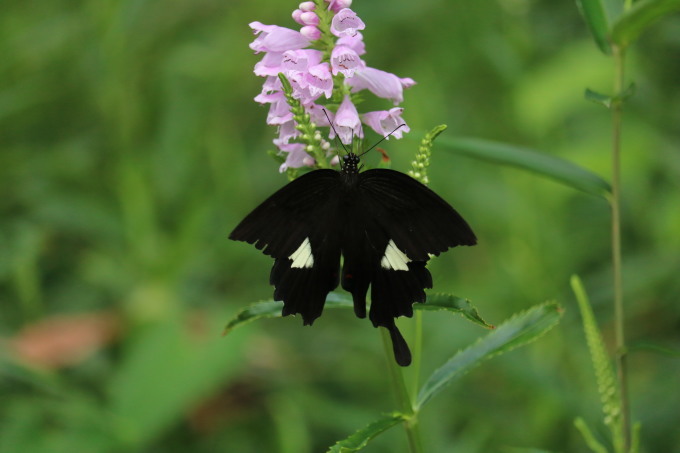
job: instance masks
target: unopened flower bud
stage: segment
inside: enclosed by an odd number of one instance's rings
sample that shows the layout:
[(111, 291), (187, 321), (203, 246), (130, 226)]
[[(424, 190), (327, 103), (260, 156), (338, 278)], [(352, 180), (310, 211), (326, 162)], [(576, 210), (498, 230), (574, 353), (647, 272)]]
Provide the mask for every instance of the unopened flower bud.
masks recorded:
[(312, 1), (307, 1), (299, 4), (299, 9), (303, 11), (314, 11), (314, 10), (316, 6), (314, 2)]
[(313, 41), (318, 40), (321, 36), (321, 32), (316, 26), (308, 25), (306, 26), (305, 26), (300, 29), (300, 33), (306, 38)]
[(292, 12), (292, 16), (293, 20), (299, 24), (304, 25), (306, 24), (301, 20), (301, 15), (305, 12), (300, 9), (297, 9)]
[(303, 12), (300, 16), (300, 20), (301, 20), (303, 25), (311, 25), (315, 26), (319, 24), (319, 17), (313, 12)]

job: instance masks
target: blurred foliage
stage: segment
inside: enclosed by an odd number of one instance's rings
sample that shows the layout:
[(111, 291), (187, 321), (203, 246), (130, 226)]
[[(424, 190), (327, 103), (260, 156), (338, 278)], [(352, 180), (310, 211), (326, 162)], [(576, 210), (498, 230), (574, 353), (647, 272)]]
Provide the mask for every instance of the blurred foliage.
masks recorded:
[[(392, 408), (377, 331), (350, 313), (329, 312), (308, 329), (297, 319), (265, 320), (220, 339), (224, 322), (251, 302), (272, 297), (267, 281), (271, 260), (245, 245), (227, 241), (227, 234), (239, 219), (286, 180), (268, 154), (275, 131), (265, 125), (266, 110), (253, 102), (262, 81), (250, 72), (258, 58), (249, 50), (251, 20), (293, 27), (290, 13), (297, 4), (277, 1), (171, 0), (36, 1), (3, 0), (0, 6), (0, 402), (0, 452), (153, 451), (308, 453), (322, 450)], [(608, 209), (606, 201), (521, 171), (438, 151), (435, 143), (429, 175), (432, 187), (469, 219), (481, 241), (478, 247), (451, 251), (430, 263), (436, 290), (469, 298), (492, 324), (545, 299), (558, 299), (568, 310), (560, 326), (529, 347), (498, 358), (452, 385), (422, 413), (423, 441), (428, 452), (583, 451), (585, 446), (573, 423), (576, 416), (599, 420), (599, 403), (586, 346), (568, 283), (570, 274), (581, 274), (606, 339), (611, 339)], [(608, 93), (612, 76), (611, 64), (592, 42), (574, 3), (543, 0), (500, 0), (481, 2), (356, 0), (353, 7), (364, 21), (368, 64), (419, 82), (405, 93), (405, 119), (414, 131), (448, 123), (447, 137), (465, 136), (529, 147), (572, 161), (608, 178), (609, 112), (582, 99), (585, 87)], [(677, 14), (650, 28), (630, 50), (629, 74), (638, 89), (627, 105), (624, 120), (624, 277), (630, 341), (677, 348), (680, 343), (680, 202), (680, 34)], [(646, 452), (679, 452), (677, 358), (636, 350), (630, 358), (633, 417), (643, 422), (642, 443)], [(424, 366), (426, 374), (484, 332), (462, 318), (426, 312)], [(406, 171), (421, 137), (388, 142), (394, 168)], [(372, 442), (369, 452), (403, 451), (405, 437), (394, 429)], [(116, 322), (82, 326), (103, 315)], [(601, 440), (606, 427), (590, 425)]]

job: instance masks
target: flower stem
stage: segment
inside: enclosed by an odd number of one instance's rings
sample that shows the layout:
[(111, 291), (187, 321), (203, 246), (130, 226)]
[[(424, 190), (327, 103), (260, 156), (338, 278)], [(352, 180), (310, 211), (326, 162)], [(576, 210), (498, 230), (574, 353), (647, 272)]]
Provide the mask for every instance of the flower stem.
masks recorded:
[(418, 413), (414, 408), (407, 390), (402, 371), (396, 363), (393, 357), (392, 344), (388, 330), (385, 328), (380, 328), (388, 368), (393, 388), (399, 407), (399, 411), (405, 415), (407, 419), (403, 424), (408, 440), (410, 453), (423, 453), (420, 436), (417, 417)]
[(627, 362), (624, 323), (625, 319), (623, 301), (621, 262), (620, 192), (621, 188), (620, 168), (621, 129), (623, 100), (621, 94), (623, 93), (625, 52), (624, 48), (614, 45), (612, 49), (615, 65), (614, 94), (615, 98), (612, 104), (612, 192), (611, 200), (612, 214), (612, 255), (614, 290), (615, 329), (616, 341), (616, 355), (617, 375), (621, 400), (624, 452), (629, 453), (631, 446), (631, 436), (630, 409), (628, 395)]
[(413, 355), (413, 373), (412, 394), (417, 396), (419, 389), (419, 384), (422, 350), (423, 326), (422, 311), (418, 309), (415, 313), (415, 335)]

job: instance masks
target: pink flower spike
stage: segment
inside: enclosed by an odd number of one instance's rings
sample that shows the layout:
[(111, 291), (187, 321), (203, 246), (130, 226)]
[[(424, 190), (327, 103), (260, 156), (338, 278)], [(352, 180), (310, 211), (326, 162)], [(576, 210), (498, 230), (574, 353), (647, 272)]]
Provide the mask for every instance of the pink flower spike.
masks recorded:
[(401, 117), (404, 108), (393, 108), (388, 111), (382, 111), (368, 112), (362, 116), (363, 123), (371, 127), (374, 131), (383, 136), (386, 136), (394, 131), (392, 136), (398, 139), (402, 139), (402, 134), (410, 131), (409, 127), (405, 125), (395, 131), (398, 126), (405, 123)]
[(321, 38), (321, 33), (319, 29), (315, 26), (305, 26), (300, 29), (300, 33), (311, 41), (315, 41)]
[(257, 36), (255, 40), (250, 44), (250, 48), (257, 52), (282, 52), (288, 50), (294, 50), (307, 47), (311, 42), (299, 32), (286, 28), (273, 25), (266, 25), (259, 22), (251, 22), (250, 26), (254, 31)]
[(283, 172), (290, 168), (298, 168), (307, 165), (309, 165), (308, 162), (314, 163), (314, 159), (305, 151), (305, 145), (302, 143), (292, 143), (290, 144), (282, 144), (278, 146), (280, 150), (288, 154), (285, 162), (280, 166), (279, 171)]
[(412, 86), (415, 82), (411, 79), (401, 79), (395, 75), (373, 68), (365, 67), (356, 71), (352, 78), (347, 79), (348, 84), (352, 87), (352, 92), (356, 92), (363, 89), (367, 89), (377, 96), (383, 98), (392, 100), (396, 106), (403, 101), (403, 86)]
[(365, 49), (365, 45), (363, 41), (363, 36), (359, 31), (353, 36), (345, 36), (341, 37), (336, 40), (336, 46), (342, 45), (351, 48), (358, 55), (362, 55), (366, 53)]
[(333, 85), (332, 75), (328, 63), (324, 62), (323, 63), (310, 67), (304, 79), (304, 81), (312, 96), (318, 95), (319, 93), (323, 93), (327, 99), (331, 97)]
[(301, 9), (297, 9), (293, 11), (292, 16), (293, 20), (299, 24), (304, 25), (306, 25), (302, 22), (301, 17), (301, 16), (303, 12)]
[[(352, 143), (353, 135), (357, 135), (359, 138), (363, 138), (363, 132), (360, 119), (356, 108), (348, 96), (345, 96), (344, 100), (342, 101), (335, 116), (335, 128), (342, 143), (347, 145)], [(335, 135), (331, 132), (333, 136)]]
[(361, 19), (351, 9), (345, 8), (337, 13), (333, 18), (331, 24), (331, 31), (336, 37), (349, 36), (354, 36), (358, 30), (362, 30), (366, 27)]
[(307, 1), (299, 4), (299, 9), (306, 12), (313, 11), (315, 10), (316, 6), (314, 2), (312, 1)]
[(319, 24), (319, 17), (313, 12), (303, 12), (300, 16), (303, 25), (310, 25), (315, 26)]

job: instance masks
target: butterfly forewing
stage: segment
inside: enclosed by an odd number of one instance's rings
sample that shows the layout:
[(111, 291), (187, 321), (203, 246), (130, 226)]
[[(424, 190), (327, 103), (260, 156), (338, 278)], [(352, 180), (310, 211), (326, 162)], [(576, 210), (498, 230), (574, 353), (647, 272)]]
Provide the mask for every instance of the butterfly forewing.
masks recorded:
[(338, 196), (339, 173), (332, 170), (318, 170), (306, 174), (294, 180), (272, 195), (255, 209), (234, 229), (229, 238), (233, 240), (241, 241), (253, 244), (266, 254), (275, 258), (286, 258), (296, 251), (305, 239), (318, 219), (330, 200)]
[(306, 174), (288, 184), (267, 199), (244, 219), (230, 235), (231, 239), (250, 243), (276, 259), (270, 275), (270, 283), (275, 286), (274, 299), (284, 301), (283, 315), (301, 313), (305, 324), (310, 324), (321, 314), (327, 294), (337, 286), (339, 278), (340, 246), (340, 225), (337, 221), (338, 204), (340, 200), (338, 188), (341, 174), (332, 170), (318, 170)]
[(462, 245), (476, 245), (476, 237), (467, 223), (451, 206), (434, 192), (408, 175), (393, 170), (381, 169), (364, 171), (359, 176), (359, 188), (361, 199), (365, 202), (367, 211), (372, 213), (376, 222), (380, 224), (389, 237), (409, 259), (417, 261), (427, 261), (430, 255), (437, 255), (451, 247)]

